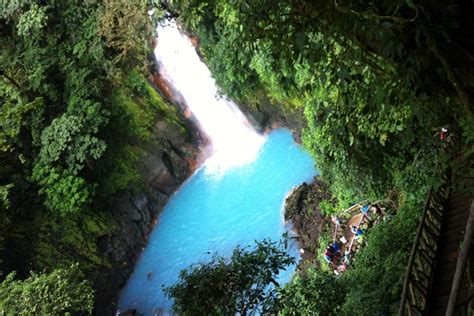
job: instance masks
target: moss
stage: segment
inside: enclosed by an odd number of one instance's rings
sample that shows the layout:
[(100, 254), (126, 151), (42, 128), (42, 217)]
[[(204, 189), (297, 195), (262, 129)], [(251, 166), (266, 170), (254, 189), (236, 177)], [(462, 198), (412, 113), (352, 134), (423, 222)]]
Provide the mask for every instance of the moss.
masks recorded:
[(152, 134), (151, 128), (154, 122), (154, 116), (152, 112), (147, 108), (142, 98), (133, 98), (129, 97), (127, 92), (124, 88), (124, 90), (120, 90), (116, 96), (116, 105), (119, 106), (124, 114), (126, 123), (127, 124), (126, 129), (129, 135), (140, 140), (146, 140), (151, 138)]
[(293, 97), (295, 96), (284, 98), (284, 99), (276, 97), (272, 95), (269, 95), (273, 103), (282, 105), (281, 106), (281, 110), (288, 114), (294, 113), (297, 109), (303, 109), (306, 103), (305, 99), (300, 97)]
[(84, 219), (84, 225), (87, 231), (95, 235), (105, 234), (103, 233), (107, 232), (107, 228), (105, 224), (101, 221), (96, 219), (97, 218), (89, 218), (91, 217)]
[(110, 143), (106, 153), (107, 158), (102, 161), (101, 175), (98, 179), (99, 184), (97, 195), (102, 196), (108, 196), (128, 187), (143, 187), (143, 180), (137, 168), (137, 163), (144, 154), (141, 144), (154, 141), (154, 136), (161, 136), (154, 134), (153, 127), (157, 120), (161, 119), (170, 125), (170, 129), (178, 131), (183, 135), (187, 134), (186, 126), (182, 123), (178, 109), (163, 98), (139, 72), (132, 70), (128, 74), (126, 83), (116, 90), (113, 102), (115, 109), (113, 113), (114, 119), (114, 125), (110, 127), (115, 138), (121, 138), (121, 143)]
[(176, 106), (165, 100), (146, 79), (145, 79), (134, 70), (129, 73), (126, 84), (116, 91), (116, 96), (115, 103), (125, 115), (127, 119), (122, 121), (123, 127), (128, 131), (127, 135), (142, 141), (150, 139), (153, 134), (152, 127), (158, 118), (164, 119), (167, 123), (171, 125), (183, 135), (187, 132), (186, 128), (182, 121), (182, 118)]
[(317, 250), (316, 248), (316, 259), (319, 264), (318, 264), (320, 269), (327, 272), (331, 270), (329, 266), (324, 258), (324, 252), (326, 245), (330, 244), (332, 242), (332, 238), (331, 233), (328, 229), (326, 229), (319, 235), (318, 240), (318, 244), (319, 246)]
[(131, 185), (134, 186), (139, 186), (143, 185), (143, 180), (136, 166), (139, 159), (143, 155), (143, 151), (140, 147), (127, 144), (121, 147), (115, 148), (111, 151), (113, 151), (110, 155), (111, 158), (109, 162), (112, 166), (111, 171), (106, 174), (105, 178), (101, 181), (102, 185), (100, 187), (100, 194), (104, 196), (108, 196)]
[(148, 93), (148, 101), (153, 108), (158, 111), (158, 114), (164, 118), (166, 122), (172, 125), (178, 129), (181, 134), (186, 134), (186, 129), (184, 125), (181, 120), (178, 109), (176, 107), (165, 100), (163, 98), (148, 82), (146, 85), (146, 89)]
[(38, 245), (36, 252), (36, 260), (39, 270), (44, 269), (74, 262), (79, 262), (80, 266), (86, 271), (92, 271), (96, 270), (101, 266), (108, 266), (109, 264), (107, 260), (99, 250), (97, 243), (99, 237), (110, 234), (117, 228), (112, 220), (103, 214), (93, 213), (92, 211), (79, 217), (55, 217), (48, 215), (43, 218)]

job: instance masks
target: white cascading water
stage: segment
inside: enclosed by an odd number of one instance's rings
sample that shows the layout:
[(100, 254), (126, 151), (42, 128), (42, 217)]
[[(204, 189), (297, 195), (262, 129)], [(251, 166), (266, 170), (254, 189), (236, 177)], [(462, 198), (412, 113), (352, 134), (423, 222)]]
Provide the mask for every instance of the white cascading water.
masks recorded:
[(238, 108), (232, 101), (219, 97), (215, 82), (206, 66), (201, 61), (189, 38), (180, 33), (175, 22), (170, 25), (158, 27), (158, 42), (154, 52), (157, 60), (160, 64), (160, 74), (163, 79), (180, 92), (190, 110), (194, 115), (203, 131), (211, 139), (212, 153), (205, 163), (206, 172), (211, 173), (223, 174), (229, 168), (241, 166), (254, 161), (265, 140), (263, 136), (258, 134)]

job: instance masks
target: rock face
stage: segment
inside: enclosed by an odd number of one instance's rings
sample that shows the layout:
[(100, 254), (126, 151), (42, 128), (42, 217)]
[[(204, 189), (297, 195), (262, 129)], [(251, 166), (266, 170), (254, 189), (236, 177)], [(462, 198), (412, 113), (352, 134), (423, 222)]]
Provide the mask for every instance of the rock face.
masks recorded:
[(320, 233), (331, 220), (324, 217), (320, 210), (319, 205), (321, 201), (330, 201), (331, 197), (328, 193), (326, 184), (321, 181), (318, 177), (315, 177), (313, 182), (309, 184), (304, 183), (294, 189), (285, 200), (284, 216), (286, 221), (291, 221), (294, 229), (298, 236), (298, 241), (303, 252), (301, 265), (305, 265), (306, 261), (310, 261), (314, 258), (315, 250), (318, 245), (318, 237)]
[(130, 188), (117, 193), (111, 200), (109, 204), (116, 229), (112, 235), (103, 237), (99, 242), (99, 246), (106, 259), (110, 262), (110, 266), (99, 271), (96, 283), (97, 290), (96, 315), (114, 315), (119, 293), (133, 271), (136, 261), (146, 244), (148, 235), (156, 224), (157, 217), (169, 198), (186, 179), (191, 175), (195, 168), (200, 146), (204, 144), (204, 140), (194, 123), (180, 114), (181, 125), (163, 118), (158, 118), (153, 128), (153, 139), (146, 143), (138, 145), (145, 152), (137, 167), (140, 172), (143, 184), (142, 188)]
[(244, 114), (251, 119), (254, 126), (261, 132), (266, 132), (279, 127), (284, 127), (289, 129), (292, 131), (294, 138), (297, 143), (300, 143), (300, 134), (305, 126), (305, 120), (302, 109), (296, 109), (293, 111), (286, 111), (282, 105), (276, 104), (271, 101), (263, 94), (256, 96), (256, 103), (252, 104), (238, 104), (239, 107)]

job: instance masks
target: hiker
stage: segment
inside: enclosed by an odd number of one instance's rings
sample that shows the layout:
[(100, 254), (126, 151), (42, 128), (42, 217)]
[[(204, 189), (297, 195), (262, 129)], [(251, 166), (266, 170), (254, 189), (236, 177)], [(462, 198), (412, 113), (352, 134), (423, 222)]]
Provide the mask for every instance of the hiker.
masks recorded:
[(351, 255), (349, 250), (348, 250), (344, 252), (344, 256), (342, 260), (343, 263), (347, 265), (346, 266), (350, 265), (351, 261)]
[(337, 216), (333, 215), (331, 215), (331, 219), (333, 223), (337, 226), (342, 226), (342, 222), (341, 221)]
[(351, 232), (355, 235), (355, 239), (356, 239), (360, 238), (363, 234), (363, 230), (359, 228), (356, 226), (351, 226)]
[(325, 251), (324, 254), (324, 259), (330, 264), (332, 264), (333, 260), (333, 252), (331, 247), (329, 246), (327, 246)]
[(370, 207), (368, 206), (370, 205), (363, 205), (361, 208), (361, 212), (365, 215), (367, 215), (368, 212)]
[(340, 273), (345, 272), (347, 268), (347, 264), (345, 263), (343, 263), (337, 267), (337, 271)]
[(381, 208), (376, 204), (372, 206), (372, 214), (375, 215), (382, 215), (383, 213)]
[(338, 276), (347, 270), (348, 265), (346, 265), (348, 264), (344, 262), (342, 263), (336, 267), (337, 268), (333, 270), (334, 274)]
[(330, 246), (329, 244), (330, 249), (334, 252), (332, 253), (337, 253), (341, 252), (341, 248), (339, 244), (337, 242), (333, 242)]
[(340, 244), (336, 242), (333, 242), (333, 243), (329, 245), (327, 249), (328, 249), (331, 251), (332, 255), (332, 263), (336, 266), (339, 262), (342, 255), (342, 252)]
[(446, 136), (447, 136), (448, 130), (446, 127), (442, 127), (440, 132), (439, 134), (440, 140), (443, 140), (441, 141), (445, 140)]

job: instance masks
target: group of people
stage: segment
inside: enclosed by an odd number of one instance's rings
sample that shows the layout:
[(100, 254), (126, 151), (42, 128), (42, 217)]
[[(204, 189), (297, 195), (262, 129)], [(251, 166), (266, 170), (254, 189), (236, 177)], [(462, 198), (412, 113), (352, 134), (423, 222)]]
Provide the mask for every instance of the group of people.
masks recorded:
[(325, 260), (331, 265), (335, 267), (334, 273), (338, 275), (346, 270), (349, 264), (350, 260), (350, 252), (348, 251), (343, 252), (341, 246), (338, 242), (334, 242), (327, 246), (324, 255)]
[(335, 227), (333, 242), (326, 247), (324, 254), (324, 258), (329, 265), (334, 267), (334, 273), (337, 275), (345, 271), (350, 263), (350, 258), (353, 244), (354, 240), (359, 240), (364, 234), (364, 230), (360, 227), (365, 217), (367, 216), (370, 209), (370, 205), (361, 205), (360, 210), (362, 216), (358, 224), (350, 226), (350, 231), (353, 235), (352, 239), (349, 245), (345, 244), (349, 242), (344, 235), (340, 238), (341, 242), (336, 241), (336, 238), (338, 229), (343, 227), (343, 222), (339, 217), (332, 215), (331, 219)]
[(333, 243), (327, 246), (325, 251), (324, 253), (324, 257), (327, 262), (331, 264), (336, 264), (339, 260), (342, 255), (342, 252), (340, 244), (336, 242), (333, 242)]

